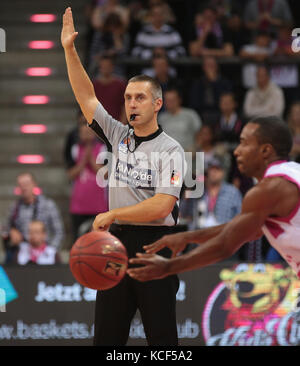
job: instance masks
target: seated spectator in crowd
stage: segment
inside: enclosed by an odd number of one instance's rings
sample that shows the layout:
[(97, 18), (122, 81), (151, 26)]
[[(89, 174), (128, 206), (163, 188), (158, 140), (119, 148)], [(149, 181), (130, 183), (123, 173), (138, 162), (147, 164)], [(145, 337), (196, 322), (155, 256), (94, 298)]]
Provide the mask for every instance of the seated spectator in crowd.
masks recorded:
[(175, 59), (186, 55), (186, 53), (182, 43), (182, 39), (179, 33), (171, 26), (165, 23), (165, 18), (163, 12), (163, 7), (160, 5), (154, 5), (150, 11), (151, 16), (150, 18), (151, 22), (143, 27), (136, 37), (134, 47), (132, 51), (132, 56), (146, 60), (152, 59), (154, 50), (158, 48), (164, 48), (169, 59)]
[[(283, 88), (298, 88), (299, 78), (298, 65), (290, 63), (285, 64), (281, 63), (277, 65), (272, 65), (271, 70), (271, 80), (277, 85)], [(299, 53), (294, 52), (291, 47), (293, 41), (292, 32), (292, 28), (288, 26), (280, 26), (278, 32), (278, 37), (274, 45), (274, 56), (282, 59), (285, 58), (299, 58)], [(292, 93), (286, 94), (290, 99), (294, 99), (294, 94), (298, 95), (298, 89), (294, 92), (290, 89)], [(287, 90), (284, 91), (287, 92)]]
[(288, 2), (285, 0), (250, 0), (245, 8), (244, 15), (244, 21), (247, 28), (254, 32), (260, 30), (276, 33), (279, 26), (284, 25), (291, 24), (293, 21), (291, 13)]
[(247, 118), (250, 118), (256, 116), (264, 116), (273, 115), (281, 117), (283, 113), (285, 105), (284, 95), (282, 89), (273, 83), (270, 79), (270, 75), (268, 70), (266, 66), (259, 66), (257, 69), (257, 86), (247, 91), (245, 98), (244, 105), (244, 113)]
[(226, 92), (232, 91), (232, 84), (220, 75), (218, 64), (215, 58), (210, 56), (203, 57), (203, 63), (202, 67), (204, 75), (198, 79), (194, 80), (191, 84), (189, 96), (189, 106), (197, 111), (207, 123), (216, 123), (219, 113), (218, 109), (220, 96)]
[[(204, 152), (204, 170), (206, 170), (210, 162), (216, 158), (222, 161), (222, 164), (225, 170), (226, 176), (228, 170), (230, 166), (230, 156), (227, 151), (222, 144), (218, 144), (216, 139), (215, 126), (208, 124), (203, 124), (201, 128), (197, 131), (194, 137), (194, 143), (193, 152), (195, 157), (197, 152)], [(195, 173), (196, 177), (203, 173), (196, 170)]]
[(94, 219), (95, 215), (108, 210), (107, 193), (103, 179), (97, 172), (103, 166), (96, 164), (96, 160), (99, 153), (106, 151), (105, 145), (98, 141), (93, 131), (86, 125), (81, 125), (79, 129), (79, 143), (72, 149), (73, 155), (73, 159), (76, 163), (74, 166), (68, 169), (68, 176), (73, 182), (70, 203), (70, 210), (72, 223), (73, 241), (83, 234), (81, 225)]
[(165, 23), (172, 24), (176, 23), (176, 17), (172, 9), (168, 3), (164, 0), (148, 0), (147, 3), (147, 8), (144, 15), (143, 20), (144, 24), (150, 23), (151, 21), (151, 10), (153, 6), (161, 6), (162, 10), (162, 15), (163, 13)]
[(35, 264), (42, 265), (51, 265), (55, 264), (60, 263), (60, 259), (58, 254), (56, 248), (47, 244), (47, 235), (45, 226), (42, 221), (35, 220), (30, 222), (29, 226), (28, 235), (28, 242), (21, 242), (19, 246), (18, 250), (14, 259), (14, 263), (21, 265)]
[(182, 215), (185, 210), (185, 214), (193, 218), (189, 230), (192, 230), (220, 225), (229, 221), (241, 211), (242, 197), (240, 192), (232, 185), (225, 182), (225, 171), (221, 161), (218, 158), (214, 157), (208, 164), (205, 170), (205, 190), (204, 195), (200, 198), (187, 198), (187, 200), (185, 208), (182, 207)]
[(291, 159), (296, 162), (300, 163), (300, 101), (293, 103), (290, 108), (287, 119), (287, 122), (292, 133), (293, 137), (293, 145), (292, 150), (290, 154)]
[(98, 30), (102, 30), (104, 26), (105, 21), (110, 14), (116, 14), (120, 17), (123, 24), (124, 24), (125, 30), (128, 26), (130, 21), (130, 14), (128, 8), (120, 4), (120, 0), (107, 0), (103, 1), (99, 0), (96, 5), (93, 9), (91, 17), (92, 26)]
[(242, 83), (245, 88), (248, 88), (256, 86), (256, 80), (257, 64), (265, 61), (273, 54), (274, 50), (274, 45), (271, 44), (271, 39), (270, 35), (266, 32), (261, 32), (256, 35), (253, 44), (247, 44), (243, 46), (240, 52), (240, 56), (241, 58), (251, 62), (245, 64), (242, 69)]
[(69, 168), (75, 165), (75, 161), (73, 159), (72, 152), (73, 146), (77, 144), (79, 139), (79, 127), (82, 125), (88, 123), (80, 109), (77, 114), (77, 124), (67, 135), (65, 141), (63, 154), (64, 156), (64, 161), (67, 168)]
[(154, 56), (152, 60), (152, 67), (150, 68), (144, 69), (142, 73), (151, 77), (157, 80), (160, 84), (162, 88), (163, 92), (164, 92), (169, 88), (177, 83), (176, 79), (177, 75), (176, 69), (170, 66), (170, 65), (169, 61), (167, 57), (162, 55), (157, 55), (159, 56)]
[(196, 14), (194, 22), (195, 22), (195, 34), (191, 38), (189, 46), (189, 52), (192, 57), (211, 56), (217, 57), (221, 57), (232, 56), (234, 52), (233, 48), (231, 43), (225, 42), (222, 28), (220, 24), (217, 20), (217, 14), (216, 10), (212, 7), (206, 7), (202, 13)]
[(117, 120), (122, 122), (125, 124), (127, 123), (127, 119), (125, 114), (124, 103), (124, 94), (127, 84), (124, 79), (114, 74), (114, 62), (112, 57), (108, 56), (102, 56), (99, 60), (99, 73), (97, 77), (93, 80), (93, 84), (96, 96), (101, 102), (103, 106), (110, 115)]
[(6, 263), (10, 263), (14, 254), (18, 249), (21, 242), (29, 240), (28, 234), (29, 224), (32, 220), (38, 220), (43, 222), (45, 226), (49, 245), (59, 250), (64, 233), (63, 224), (59, 211), (54, 201), (41, 194), (37, 195), (35, 192), (37, 185), (35, 178), (30, 172), (21, 173), (17, 178), (17, 182), (20, 193), (20, 198), (13, 204), (8, 216), (7, 225), (7, 236), (4, 241), (6, 252)]
[(240, 15), (236, 13), (232, 13), (232, 15), (225, 20), (225, 24), (223, 28), (224, 40), (228, 43), (232, 45), (233, 49), (235, 55), (239, 55), (241, 49), (244, 45), (249, 43), (250, 36), (249, 31), (245, 28), (244, 24)]
[(161, 112), (158, 117), (158, 122), (162, 127), (165, 132), (179, 142), (185, 151), (192, 151), (193, 144), (194, 140), (194, 135), (197, 130), (201, 127), (201, 120), (196, 111), (189, 108), (182, 107), (182, 99), (178, 90), (176, 89), (168, 89), (164, 94), (165, 112)]
[(214, 7), (216, 10), (218, 18), (221, 22), (222, 21), (227, 18), (227, 19), (231, 17), (236, 14), (240, 16), (242, 14), (245, 3), (249, 0), (237, 0), (239, 1), (231, 0), (210, 0), (209, 3), (210, 6)]
[[(91, 43), (89, 60), (88, 69), (90, 77), (93, 78), (97, 64), (97, 57), (100, 56), (105, 55), (117, 58), (126, 55), (129, 49), (129, 37), (125, 30), (125, 27), (120, 16), (115, 13), (110, 13), (106, 18), (102, 29), (95, 32)], [(119, 66), (115, 68), (115, 72), (120, 75), (124, 75), (124, 71), (123, 67)]]
[(235, 149), (239, 142), (240, 133), (243, 125), (242, 121), (237, 112), (237, 105), (235, 97), (233, 93), (225, 93), (221, 95), (219, 104), (220, 110), (220, 116), (216, 128), (217, 140), (222, 143), (226, 145), (227, 149), (231, 152)]

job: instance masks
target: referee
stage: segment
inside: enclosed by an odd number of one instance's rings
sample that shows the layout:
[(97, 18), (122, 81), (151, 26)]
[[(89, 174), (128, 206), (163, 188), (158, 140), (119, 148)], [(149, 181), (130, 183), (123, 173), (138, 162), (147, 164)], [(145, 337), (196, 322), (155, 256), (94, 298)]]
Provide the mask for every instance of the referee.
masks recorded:
[[(172, 233), (172, 227), (176, 224), (178, 215), (178, 200), (182, 184), (184, 153), (180, 145), (165, 133), (157, 123), (157, 115), (162, 105), (162, 93), (160, 85), (153, 79), (143, 75), (137, 76), (129, 80), (125, 93), (125, 107), (127, 118), (132, 125), (126, 126), (115, 120), (108, 114), (96, 98), (92, 84), (81, 63), (74, 45), (74, 41), (78, 33), (74, 29), (71, 9), (67, 8), (64, 15), (61, 39), (64, 48), (69, 78), (75, 96), (91, 128), (110, 145), (114, 158), (110, 169), (109, 186), (109, 211), (96, 216), (93, 225), (94, 230), (107, 230), (120, 239), (127, 249), (129, 259), (135, 257), (137, 252), (143, 252), (142, 247), (159, 239), (164, 235)], [(149, 345), (163, 346), (178, 345), (176, 319), (176, 295), (179, 283), (178, 277), (174, 275), (158, 280), (141, 283), (126, 275), (120, 283), (112, 289), (97, 292), (95, 315), (95, 326), (94, 345), (127, 345), (131, 322), (138, 308), (141, 315), (147, 340)], [(159, 253), (167, 258), (172, 254), (167, 247)]]

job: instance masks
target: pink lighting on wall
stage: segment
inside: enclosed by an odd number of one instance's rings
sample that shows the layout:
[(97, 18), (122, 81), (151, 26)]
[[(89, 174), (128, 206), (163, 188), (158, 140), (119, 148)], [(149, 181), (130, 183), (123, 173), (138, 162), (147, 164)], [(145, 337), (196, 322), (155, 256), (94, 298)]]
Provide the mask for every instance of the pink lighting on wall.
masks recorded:
[(56, 21), (56, 15), (52, 14), (34, 14), (30, 16), (30, 20), (31, 22), (44, 23), (48, 23)]
[(23, 164), (42, 164), (44, 161), (45, 160), (43, 155), (33, 155), (21, 154), (23, 155), (19, 155), (17, 158), (18, 163)]
[(48, 67), (30, 67), (25, 70), (25, 74), (28, 76), (48, 76), (52, 74), (52, 69)]
[(45, 104), (49, 103), (50, 97), (46, 95), (26, 95), (28, 96), (24, 96), (22, 99), (23, 104)]
[(50, 49), (54, 47), (54, 43), (53, 41), (45, 40), (33, 40), (35, 41), (31, 41), (28, 43), (28, 47), (31, 49)]
[(48, 131), (46, 125), (42, 124), (25, 124), (21, 126), (20, 127), (20, 131), (25, 134), (42, 134)]

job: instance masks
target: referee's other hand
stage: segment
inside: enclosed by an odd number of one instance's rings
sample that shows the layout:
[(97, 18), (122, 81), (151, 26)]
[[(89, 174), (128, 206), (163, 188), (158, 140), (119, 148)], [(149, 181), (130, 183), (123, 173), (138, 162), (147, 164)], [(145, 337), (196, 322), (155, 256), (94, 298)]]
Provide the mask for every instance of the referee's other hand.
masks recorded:
[(98, 214), (95, 219), (92, 226), (93, 228), (93, 230), (108, 230), (110, 225), (114, 222), (115, 218), (113, 212), (111, 211), (106, 211), (108, 212)]

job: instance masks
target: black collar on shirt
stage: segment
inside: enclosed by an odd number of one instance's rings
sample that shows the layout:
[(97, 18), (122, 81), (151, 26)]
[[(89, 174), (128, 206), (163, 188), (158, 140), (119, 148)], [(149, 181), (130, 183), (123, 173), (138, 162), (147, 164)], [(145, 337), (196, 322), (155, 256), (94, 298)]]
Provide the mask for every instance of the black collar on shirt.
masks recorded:
[(151, 134), (147, 136), (136, 136), (134, 132), (133, 133), (135, 141), (136, 147), (140, 145), (142, 142), (151, 140), (155, 138), (163, 132), (162, 126), (158, 125), (158, 130)]

